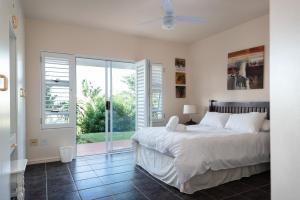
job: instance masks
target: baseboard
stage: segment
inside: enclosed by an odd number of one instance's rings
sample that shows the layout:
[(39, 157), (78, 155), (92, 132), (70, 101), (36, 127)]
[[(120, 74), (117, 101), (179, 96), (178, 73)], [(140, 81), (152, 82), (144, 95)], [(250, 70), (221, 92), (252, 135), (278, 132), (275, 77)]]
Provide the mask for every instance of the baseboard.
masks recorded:
[[(41, 158), (35, 159), (28, 159), (28, 165), (36, 164), (45, 163), (59, 161), (61, 160), (59, 156), (54, 157)], [(129, 149), (117, 151), (109, 153), (103, 153), (103, 155), (115, 154), (128, 152), (132, 152), (133, 150), (134, 149), (130, 148)], [(96, 155), (102, 155), (100, 154), (93, 154)]]
[(46, 163), (51, 162), (60, 161), (60, 157), (46, 157), (48, 158), (34, 159), (29, 159), (28, 164), (29, 165), (35, 164)]

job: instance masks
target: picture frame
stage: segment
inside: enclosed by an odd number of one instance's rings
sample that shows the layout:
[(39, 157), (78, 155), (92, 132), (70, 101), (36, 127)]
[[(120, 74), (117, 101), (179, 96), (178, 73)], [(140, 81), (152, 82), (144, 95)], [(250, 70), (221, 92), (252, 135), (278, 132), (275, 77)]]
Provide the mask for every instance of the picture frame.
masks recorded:
[(176, 98), (185, 98), (186, 96), (186, 86), (176, 86)]
[(185, 71), (186, 64), (186, 60), (181, 58), (175, 58), (175, 67), (177, 71)]
[(179, 85), (185, 85), (186, 83), (186, 73), (184, 72), (176, 72), (175, 75), (175, 83)]
[(243, 90), (260, 89), (264, 89), (264, 50), (265, 50), (264, 46), (259, 46), (251, 48), (242, 50), (229, 53), (228, 55), (227, 76), (227, 90)]

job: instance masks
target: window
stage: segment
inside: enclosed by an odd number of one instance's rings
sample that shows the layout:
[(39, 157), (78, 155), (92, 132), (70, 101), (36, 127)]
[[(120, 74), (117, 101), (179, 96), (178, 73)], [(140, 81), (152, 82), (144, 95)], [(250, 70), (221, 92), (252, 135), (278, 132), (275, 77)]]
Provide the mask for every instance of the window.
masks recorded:
[(42, 124), (42, 128), (56, 128), (71, 127), (75, 126), (75, 116), (76, 108), (74, 98), (75, 91), (73, 89), (72, 85), (74, 85), (75, 60), (74, 56), (69, 55), (65, 54), (61, 54), (42, 52), (41, 56), (42, 70), (42, 116), (41, 120)]
[(158, 64), (152, 64), (151, 71), (151, 100), (152, 118), (152, 122), (156, 122), (161, 121), (164, 119), (163, 104), (163, 69), (162, 65)]

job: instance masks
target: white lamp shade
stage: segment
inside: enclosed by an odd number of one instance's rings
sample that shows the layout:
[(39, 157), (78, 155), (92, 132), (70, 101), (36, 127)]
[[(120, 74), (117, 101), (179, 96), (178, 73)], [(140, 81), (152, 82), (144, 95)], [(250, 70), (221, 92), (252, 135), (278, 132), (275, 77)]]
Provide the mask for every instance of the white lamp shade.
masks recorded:
[(197, 110), (195, 105), (184, 105), (183, 110), (183, 114), (193, 114), (197, 113)]

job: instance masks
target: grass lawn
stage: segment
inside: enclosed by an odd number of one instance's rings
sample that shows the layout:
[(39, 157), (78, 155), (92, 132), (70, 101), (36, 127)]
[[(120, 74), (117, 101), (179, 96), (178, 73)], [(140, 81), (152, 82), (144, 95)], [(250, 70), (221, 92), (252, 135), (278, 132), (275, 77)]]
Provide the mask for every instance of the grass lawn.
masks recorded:
[[(77, 135), (77, 144), (93, 143), (98, 142), (104, 142), (105, 140), (105, 132), (101, 132), (99, 133), (89, 133)], [(130, 139), (130, 138), (134, 133), (133, 131), (129, 131), (127, 132), (113, 132), (112, 136), (112, 140), (126, 140)]]

